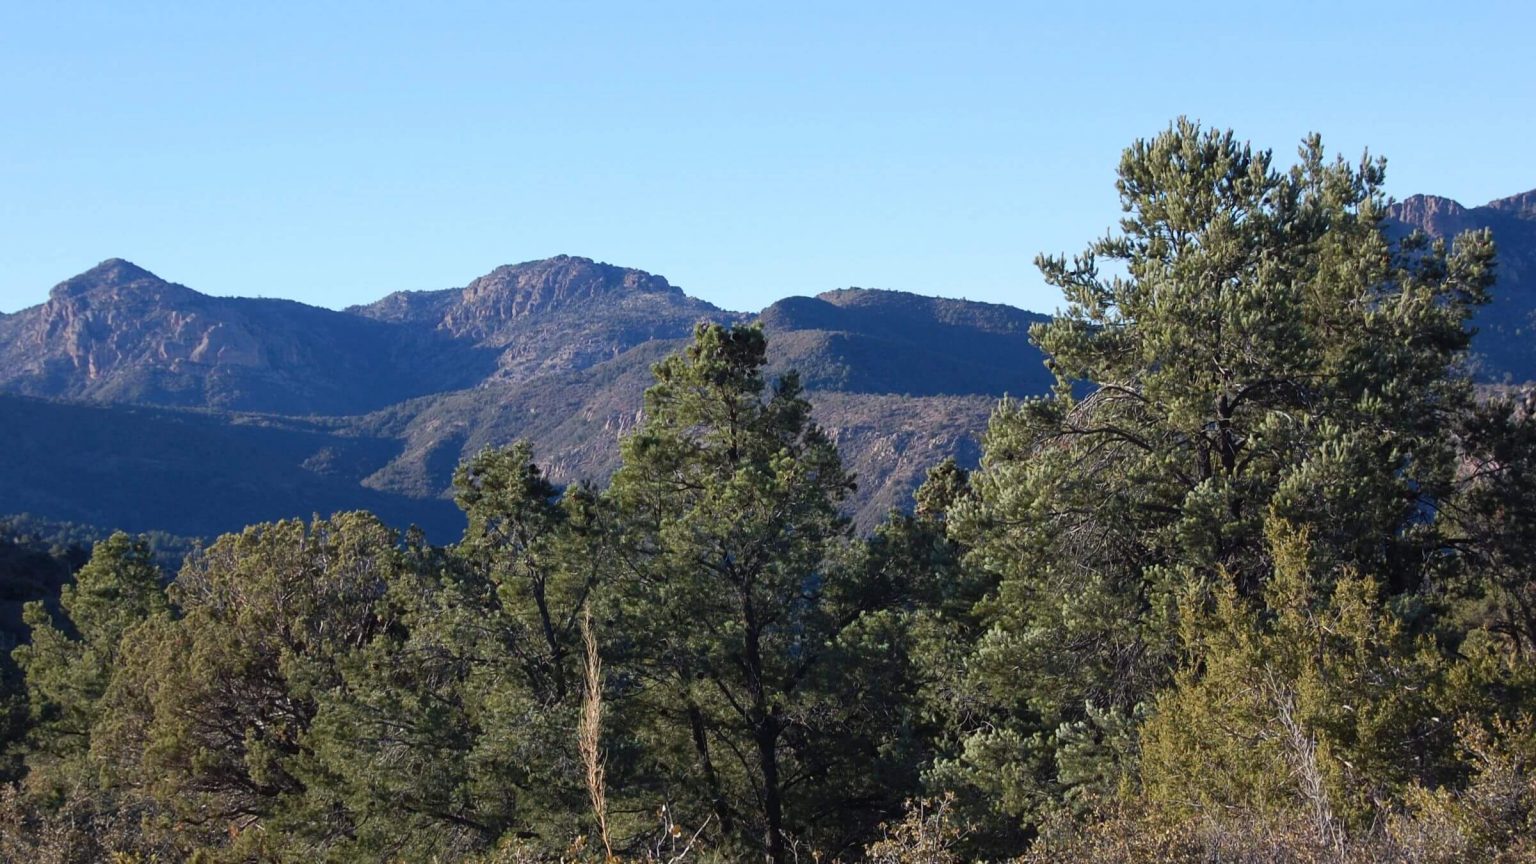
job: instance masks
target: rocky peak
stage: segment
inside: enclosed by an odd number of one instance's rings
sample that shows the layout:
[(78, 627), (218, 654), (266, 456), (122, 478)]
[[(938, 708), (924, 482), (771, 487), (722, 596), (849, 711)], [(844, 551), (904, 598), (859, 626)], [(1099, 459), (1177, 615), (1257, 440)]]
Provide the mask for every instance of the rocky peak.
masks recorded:
[(1433, 235), (1445, 234), (1444, 228), (1447, 224), (1459, 221), (1467, 215), (1467, 209), (1454, 200), (1440, 196), (1417, 194), (1392, 205), (1389, 209), (1389, 214), (1398, 221), (1423, 230)]
[(669, 284), (665, 278), (638, 270), (601, 263), (585, 258), (562, 255), (548, 259), (502, 266), (471, 282), (462, 292), (462, 304), (466, 306), (488, 306), (506, 317), (521, 317), (545, 311), (578, 305), (617, 294), (667, 294), (683, 297), (681, 290)]
[(84, 272), (56, 285), (49, 294), (53, 305), (68, 305), (88, 297), (112, 300), (134, 300), (156, 302), (171, 300), (185, 300), (201, 296), (190, 289), (166, 281), (151, 272), (123, 259), (111, 258)]
[(643, 306), (658, 314), (661, 307), (702, 305), (660, 276), (573, 256), (560, 255), (553, 258), (502, 266), (471, 282), (448, 303), (437, 326), (455, 336), (503, 343), (513, 333), (531, 326), (548, 326), (569, 316), (560, 313), (578, 313), (593, 320), (608, 320), (624, 309), (634, 312)]
[(51, 297), (73, 297), (96, 290), (128, 287), (140, 283), (164, 283), (156, 275), (124, 259), (114, 258), (104, 261), (92, 268), (60, 283), (51, 290)]
[(1491, 202), (1486, 207), (1524, 219), (1536, 219), (1536, 189)]

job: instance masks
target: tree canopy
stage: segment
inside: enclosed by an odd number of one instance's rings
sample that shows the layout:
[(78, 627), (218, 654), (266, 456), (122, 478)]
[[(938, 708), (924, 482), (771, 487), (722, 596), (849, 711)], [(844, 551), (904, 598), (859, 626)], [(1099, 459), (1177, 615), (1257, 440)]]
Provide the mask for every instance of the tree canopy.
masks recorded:
[(792, 372), (769, 380), (767, 335), (756, 326), (699, 325), (688, 347), (660, 362), (610, 484), (557, 486), (527, 441), (481, 451), (458, 468), (452, 492), (467, 522), (461, 541), (439, 549), (364, 512), (256, 525), (197, 550), (170, 581), (141, 538), (103, 540), (56, 601), (30, 603), (9, 678), (15, 784), (0, 795), (0, 859), (48, 861), (740, 861), (1392, 861), (1527, 860), (1536, 827), (1536, 619), (1530, 548), (1536, 536), (1536, 434), (1530, 400), (1476, 392), (1462, 369), (1473, 314), (1493, 290), (1494, 248), (1484, 233), (1441, 244), (1384, 232), (1383, 162), (1330, 159), (1314, 135), (1288, 167), (1226, 133), (1182, 120), (1124, 152), (1117, 183), (1124, 213), (1117, 229), (1075, 257), (1043, 256), (1036, 262), (1068, 307), (1031, 331), (1056, 381), (1049, 396), (999, 404), (974, 471), (952, 460), (934, 466), (912, 506), (856, 537), (842, 509), (855, 482)]

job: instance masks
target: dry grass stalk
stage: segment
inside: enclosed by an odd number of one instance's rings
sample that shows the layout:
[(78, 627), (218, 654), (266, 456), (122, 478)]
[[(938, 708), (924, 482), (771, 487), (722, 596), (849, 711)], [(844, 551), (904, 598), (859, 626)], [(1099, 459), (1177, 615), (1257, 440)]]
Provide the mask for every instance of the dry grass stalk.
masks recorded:
[(578, 749), (585, 771), (585, 780), (598, 830), (607, 860), (614, 860), (607, 818), (604, 758), (601, 748), (602, 716), (602, 673), (601, 660), (591, 623), (590, 609), (583, 607), (580, 628), (584, 650), (582, 709), (578, 733)]

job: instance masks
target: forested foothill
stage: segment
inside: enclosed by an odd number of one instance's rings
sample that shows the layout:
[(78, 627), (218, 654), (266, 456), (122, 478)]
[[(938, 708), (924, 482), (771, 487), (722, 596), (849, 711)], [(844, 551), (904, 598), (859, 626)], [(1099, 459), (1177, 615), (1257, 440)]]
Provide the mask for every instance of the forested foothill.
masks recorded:
[(64, 587), (28, 603), (4, 679), (0, 860), (36, 862), (647, 861), (1401, 862), (1536, 861), (1536, 430), (1523, 389), (1478, 390), (1466, 363), (1474, 318), (1497, 289), (1498, 259), (1487, 231), (1444, 240), (1388, 229), (1382, 161), (1333, 159), (1313, 136), (1289, 166), (1225, 133), (1182, 121), (1126, 150), (1117, 177), (1124, 218), (1082, 254), (1036, 261), (1067, 306), (1030, 330), (1056, 384), (1050, 395), (997, 405), (975, 471), (948, 460), (932, 467), (911, 511), (895, 510), (870, 533), (855, 532), (844, 507), (856, 484), (793, 372), (769, 375), (765, 330), (745, 323), (700, 323), (686, 348), (661, 360), (609, 483), (557, 485), (528, 443), (486, 450), (459, 466), (452, 485), (467, 528), (444, 547), (362, 512), (256, 525), (193, 550), (171, 575), (145, 539), (116, 534), (84, 556), (32, 540), (0, 544), (9, 584)]

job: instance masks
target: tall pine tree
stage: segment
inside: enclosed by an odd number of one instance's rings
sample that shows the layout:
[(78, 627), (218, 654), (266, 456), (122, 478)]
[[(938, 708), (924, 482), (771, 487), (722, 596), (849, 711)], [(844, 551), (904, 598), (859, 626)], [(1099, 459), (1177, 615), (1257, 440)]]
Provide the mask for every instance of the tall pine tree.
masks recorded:
[(1451, 249), (1415, 238), (1393, 245), (1383, 233), (1382, 163), (1329, 161), (1317, 137), (1305, 141), (1296, 167), (1277, 171), (1268, 153), (1183, 120), (1124, 152), (1117, 185), (1125, 214), (1119, 229), (1073, 259), (1042, 257), (1038, 266), (1068, 299), (1066, 314), (1032, 331), (1058, 381), (1053, 397), (1002, 405), (988, 430), (982, 469), (972, 477), (974, 496), (951, 517), (953, 533), (970, 547), (968, 564), (994, 574), (999, 586), (981, 607), (990, 628), (968, 661), (969, 676), (992, 703), (935, 773), (937, 782), (980, 787), (1011, 817), (1028, 820), (1114, 776), (1096, 761), (1124, 759), (1133, 718), (1177, 668), (1179, 604), (1220, 587), (1260, 605), (1274, 570), (1265, 527), (1275, 519), (1310, 537), (1308, 573), (1355, 572), (1398, 598), (1430, 591), (1452, 559), (1437, 508), (1455, 490), (1456, 458), (1451, 432), (1472, 401), (1470, 382), (1450, 371), (1469, 342), (1468, 319), (1491, 285), (1491, 243), (1486, 235), (1463, 236)]
[(847, 531), (837, 505), (853, 486), (832, 443), (815, 424), (793, 374), (764, 394), (765, 339), (760, 329), (700, 325), (690, 348), (655, 366), (656, 384), (646, 393), (644, 420), (623, 445), (623, 462), (610, 491), (623, 532), (623, 567), (611, 584), (612, 611), (605, 630), (622, 636), (613, 665), (634, 678), (634, 691), (622, 710), (655, 718), (637, 732), (644, 740), (663, 795), (700, 821), (713, 817), (722, 835), (757, 849), (774, 863), (787, 860), (786, 836), (804, 829), (794, 803), (817, 767), (802, 762), (803, 742), (818, 735), (821, 672), (834, 653), (834, 636), (850, 619), (830, 557)]

